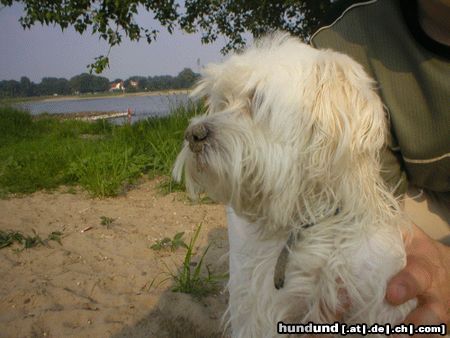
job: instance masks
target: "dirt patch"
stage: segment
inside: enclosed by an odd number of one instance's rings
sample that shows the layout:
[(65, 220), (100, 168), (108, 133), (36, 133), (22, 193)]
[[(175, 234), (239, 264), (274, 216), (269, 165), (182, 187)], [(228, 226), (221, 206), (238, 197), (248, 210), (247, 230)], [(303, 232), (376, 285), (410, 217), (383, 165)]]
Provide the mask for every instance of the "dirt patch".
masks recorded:
[[(156, 187), (158, 180), (144, 182), (124, 196), (105, 199), (93, 199), (83, 192), (72, 194), (61, 191), (53, 193), (38, 192), (25, 197), (0, 200), (0, 230), (12, 229), (31, 235), (33, 229), (44, 238), (53, 231), (63, 231), (62, 246), (52, 240), (49, 247), (42, 246), (17, 252), (18, 245), (0, 250), (0, 267), (2, 274), (0, 282), (0, 337), (67, 337), (221, 337), (220, 321), (227, 302), (226, 291), (197, 301), (189, 295), (171, 292), (171, 280), (159, 284), (167, 275), (167, 268), (174, 272), (180, 267), (186, 251), (181, 248), (174, 252), (166, 251), (160, 253), (149, 248), (158, 238), (171, 237), (184, 230), (186, 243), (198, 224), (203, 224), (198, 243), (199, 255), (208, 244), (212, 243), (205, 260), (214, 274), (226, 273), (228, 266), (227, 252), (228, 247), (224, 206), (210, 204), (192, 205), (181, 192), (163, 196), (159, 194)], [(115, 219), (109, 226), (101, 225), (101, 215)]]

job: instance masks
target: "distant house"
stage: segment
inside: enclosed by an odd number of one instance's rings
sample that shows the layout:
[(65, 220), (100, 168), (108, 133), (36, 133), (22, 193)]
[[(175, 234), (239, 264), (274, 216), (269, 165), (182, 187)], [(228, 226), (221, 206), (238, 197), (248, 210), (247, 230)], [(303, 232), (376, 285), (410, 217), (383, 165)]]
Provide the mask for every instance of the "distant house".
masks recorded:
[(110, 92), (117, 91), (123, 91), (125, 90), (124, 83), (123, 81), (119, 81), (121, 82), (112, 83), (110, 88), (109, 90)]
[(137, 82), (139, 81), (130, 80), (130, 86), (136, 88), (137, 88), (139, 83)]

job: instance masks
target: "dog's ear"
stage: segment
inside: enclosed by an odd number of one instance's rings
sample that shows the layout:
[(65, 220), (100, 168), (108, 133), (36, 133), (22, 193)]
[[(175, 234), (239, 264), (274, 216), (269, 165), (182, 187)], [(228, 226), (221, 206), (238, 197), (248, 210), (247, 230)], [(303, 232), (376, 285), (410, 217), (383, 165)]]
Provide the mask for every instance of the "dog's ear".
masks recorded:
[(375, 91), (373, 86), (374, 82), (369, 78), (360, 65), (349, 57), (332, 51), (324, 51), (318, 61), (314, 72), (316, 87), (313, 94), (311, 129), (311, 138), (309, 143), (313, 149), (318, 150), (312, 159), (316, 158), (317, 165), (325, 163), (343, 168), (346, 163), (350, 163), (368, 156), (376, 159), (385, 142), (386, 132), (386, 118), (382, 103)]

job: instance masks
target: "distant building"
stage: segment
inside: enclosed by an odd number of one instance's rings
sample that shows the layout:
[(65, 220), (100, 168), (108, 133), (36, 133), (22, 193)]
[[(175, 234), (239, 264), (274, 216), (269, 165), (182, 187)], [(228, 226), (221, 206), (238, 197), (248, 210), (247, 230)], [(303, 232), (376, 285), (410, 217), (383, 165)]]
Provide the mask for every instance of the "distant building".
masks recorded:
[(125, 90), (124, 83), (123, 81), (119, 81), (121, 82), (112, 83), (110, 88), (109, 90), (110, 92), (117, 91), (123, 91)]
[(137, 88), (139, 83), (137, 82), (139, 81), (130, 80), (130, 82), (129, 82), (131, 87)]

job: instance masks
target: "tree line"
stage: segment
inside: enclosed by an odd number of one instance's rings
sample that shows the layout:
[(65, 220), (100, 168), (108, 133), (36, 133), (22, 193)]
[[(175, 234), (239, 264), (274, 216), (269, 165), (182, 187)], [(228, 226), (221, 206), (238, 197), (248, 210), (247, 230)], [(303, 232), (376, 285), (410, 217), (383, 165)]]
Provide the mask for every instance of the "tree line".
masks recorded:
[(185, 67), (177, 76), (164, 75), (160, 76), (132, 76), (125, 80), (119, 79), (112, 81), (105, 77), (84, 73), (73, 77), (69, 79), (53, 77), (43, 77), (40, 83), (35, 83), (25, 76), (21, 77), (19, 81), (15, 80), (6, 80), (0, 81), (0, 97), (24, 97), (37, 96), (60, 95), (75, 95), (80, 94), (106, 92), (110, 90), (113, 84), (120, 83), (119, 88), (126, 92), (153, 91), (173, 89), (183, 89), (191, 87), (200, 75)]

